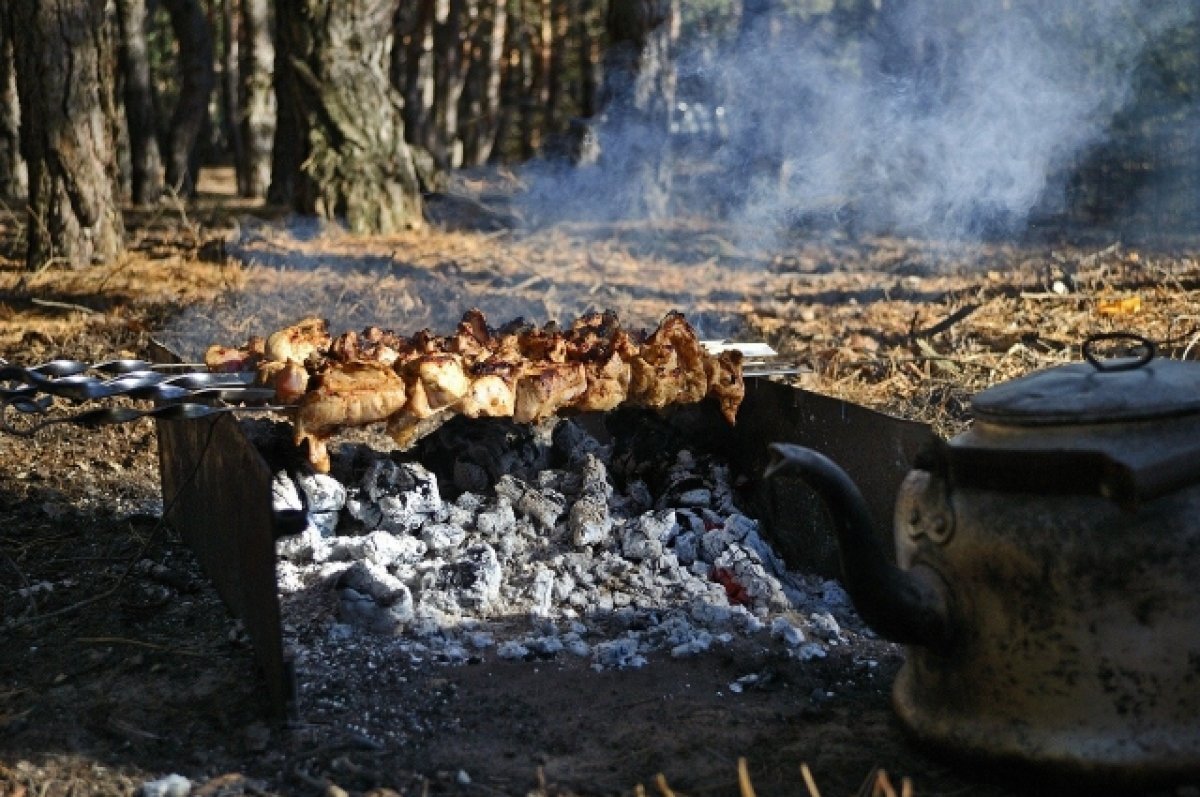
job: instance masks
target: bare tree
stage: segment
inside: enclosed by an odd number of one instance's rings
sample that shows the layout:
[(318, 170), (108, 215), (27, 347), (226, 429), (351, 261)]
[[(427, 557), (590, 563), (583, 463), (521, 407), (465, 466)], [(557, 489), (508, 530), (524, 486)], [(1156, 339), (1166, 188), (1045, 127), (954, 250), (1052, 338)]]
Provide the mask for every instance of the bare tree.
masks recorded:
[(610, 0), (607, 19), (609, 42), (604, 61), (604, 79), (600, 101), (604, 119), (600, 138), (601, 158), (607, 168), (619, 171), (627, 194), (623, 214), (633, 218), (660, 218), (667, 215), (672, 182), (669, 137), (671, 115), (675, 100), (676, 75), (674, 62), (679, 20), (678, 0)]
[(579, 84), (577, 89), (578, 113), (580, 117), (593, 117), (597, 111), (597, 99), (599, 79), (599, 63), (601, 58), (599, 36), (593, 35), (592, 15), (589, 3), (585, 0), (569, 0), (575, 29), (573, 32), (576, 42)]
[(527, 22), (529, 33), (528, 43), (529, 51), (529, 81), (521, 108), (522, 152), (526, 158), (533, 157), (541, 147), (545, 130), (549, 126), (550, 108), (550, 71), (553, 47), (552, 0), (535, 0), (537, 11), (535, 20), (531, 17)]
[(121, 72), (123, 101), (128, 134), (130, 162), (130, 183), (133, 202), (140, 204), (154, 203), (160, 198), (163, 188), (162, 162), (157, 139), (157, 118), (151, 81), (146, 35), (146, 18), (147, 12), (145, 0), (117, 0), (116, 4), (120, 43), (118, 50), (118, 60)]
[[(456, 168), (466, 161), (467, 138), (472, 138), (472, 153), (478, 153), (477, 133), (473, 129), (476, 112), (484, 113), (489, 80), (485, 73), (490, 62), (499, 67), (499, 54), (502, 50), (506, 10), (505, 0), (421, 0), (401, 5), (395, 21), (397, 45), (392, 49), (391, 78), (405, 98), (404, 113), (407, 141), (427, 151), (439, 168)], [(499, 36), (499, 41), (485, 41), (483, 36)]]
[(280, 0), (276, 9), (279, 25), (278, 48), (290, 71), (281, 89), (291, 94), (285, 101), (277, 82), (282, 124), (284, 104), (290, 107), (305, 149), (294, 165), (299, 172), (292, 198), (299, 210), (342, 220), (356, 233), (386, 233), (423, 224), (422, 200), (413, 157), (404, 137), (403, 100), (389, 82), (387, 45), (398, 0)]
[(396, 27), (399, 41), (393, 52), (392, 68), (393, 83), (404, 96), (404, 119), (408, 141), (425, 147), (431, 133), (434, 95), (434, 28), (439, 4), (449, 0), (416, 0), (410, 3), (401, 3), (396, 16)]
[(275, 18), (275, 46), (272, 81), (276, 103), (276, 121), (271, 150), (271, 174), (267, 197), (269, 202), (280, 205), (311, 206), (311, 186), (303, 178), (301, 168), (307, 149), (307, 144), (303, 137), (306, 129), (291, 54), (302, 46), (290, 43), (290, 37), (304, 31), (290, 22), (289, 16), (299, 11), (282, 3), (277, 4)]
[(484, 11), (482, 22), (477, 28), (471, 52), (473, 56), (462, 102), (464, 122), (462, 126), (463, 160), (466, 165), (484, 164), (492, 154), (500, 124), (501, 80), (504, 50), (508, 20), (507, 0), (493, 0)]
[(27, 189), (27, 174), (20, 153), (19, 124), (19, 109), (13, 55), (11, 29), (6, 11), (0, 8), (0, 198), (23, 196)]
[(194, 189), (195, 176), (193, 166), (196, 144), (208, 118), (208, 103), (215, 84), (214, 48), (212, 31), (200, 0), (161, 0), (170, 15), (171, 26), (179, 46), (179, 58), (177, 67), (180, 83), (178, 99), (169, 124), (166, 173), (167, 181), (171, 188), (185, 195), (190, 195)]
[(459, 105), (463, 92), (469, 64), (466, 42), (470, 40), (472, 23), (477, 20), (479, 0), (448, 0), (438, 3), (434, 20), (434, 43), (433, 122), (430, 135), (426, 144), (436, 162), (444, 168), (459, 167), (462, 162), (461, 145), (459, 141)]
[(240, 85), (241, 136), (245, 146), (245, 161), (239, 165), (239, 192), (248, 197), (261, 197), (266, 194), (271, 175), (271, 146), (276, 120), (275, 99), (271, 83), (272, 63), (275, 57), (270, 25), (269, 3), (265, 0), (240, 0), (240, 37), (238, 45)]
[(21, 148), (29, 170), (28, 240), (27, 265), (37, 269), (54, 260), (80, 266), (112, 258), (123, 249), (123, 226), (116, 200), (115, 109), (113, 78), (116, 71), (115, 47), (104, 3), (87, 0), (60, 0), (52, 4), (35, 0), (6, 0), (12, 30), (22, 31), (13, 40), (21, 117)]
[(236, 0), (211, 0), (212, 11), (219, 14), (219, 86), (221, 135), (232, 156), (238, 195), (248, 196), (246, 170), (248, 155), (241, 120), (242, 81), (240, 75), (240, 16), (237, 12)]

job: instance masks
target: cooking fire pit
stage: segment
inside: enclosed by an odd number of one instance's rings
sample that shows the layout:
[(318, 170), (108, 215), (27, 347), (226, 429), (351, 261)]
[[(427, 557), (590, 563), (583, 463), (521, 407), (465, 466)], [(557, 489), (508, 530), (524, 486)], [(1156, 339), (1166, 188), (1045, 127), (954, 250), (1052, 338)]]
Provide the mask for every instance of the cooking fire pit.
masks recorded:
[[(429, 441), (400, 457), (372, 453), (360, 444), (346, 443), (345, 462), (357, 461), (359, 485), (323, 518), (302, 469), (285, 475), (298, 458), (285, 445), (272, 447), (268, 423), (243, 424), (228, 414), (186, 423), (158, 421), (161, 475), (166, 516), (196, 553), (231, 612), (242, 621), (256, 653), (273, 713), (283, 715), (294, 709), (295, 679), (281, 624), (280, 590), (295, 589), (293, 560), (319, 564), (326, 557), (337, 558), (342, 612), (377, 630), (393, 615), (410, 618), (409, 597), (380, 564), (379, 542), (407, 520), (380, 520), (362, 496), (426, 474), (443, 473), (437, 513), (418, 507), (407, 538), (424, 550), (440, 546), (439, 534), (455, 535), (451, 524), (437, 522), (472, 508), (472, 528), (492, 524), (488, 506), (531, 518), (524, 528), (549, 537), (574, 535), (576, 544), (590, 547), (587, 500), (604, 505), (609, 491), (605, 466), (585, 451), (602, 440), (619, 448), (620, 427), (649, 425), (651, 449), (662, 434), (685, 442), (684, 466), (696, 455), (716, 458), (736, 520), (723, 520), (701, 508), (704, 487), (683, 498), (681, 511), (662, 509), (658, 497), (649, 496), (642, 516), (620, 544), (636, 565), (642, 543), (655, 550), (657, 529), (672, 527), (671, 535), (718, 529), (717, 538), (740, 537), (742, 550), (765, 537), (791, 569), (828, 577), (836, 574), (836, 550), (821, 503), (799, 483), (769, 486), (760, 479), (768, 460), (768, 444), (783, 440), (827, 450), (862, 485), (881, 528), (886, 526), (899, 484), (933, 436), (926, 426), (887, 418), (869, 410), (763, 378), (751, 378), (736, 427), (730, 427), (709, 402), (659, 413), (638, 409), (558, 421), (557, 440), (541, 447), (576, 460), (571, 468), (524, 473), (528, 480), (545, 482), (545, 492), (530, 491), (522, 507), (525, 482), (510, 475), (461, 472), (447, 480), (446, 450)], [(765, 604), (772, 579), (756, 586), (755, 574), (771, 569), (773, 552), (765, 549), (755, 568), (739, 573), (741, 565), (717, 554), (679, 562), (686, 588), (699, 590), (698, 578), (731, 606)], [(460, 603), (480, 600), (479, 591), (496, 588), (478, 580), (495, 555), (491, 545), (481, 544), (424, 577), (443, 582)], [(352, 523), (350, 541), (339, 553), (315, 552), (333, 514)], [(529, 504), (558, 491), (577, 495), (573, 509), (553, 507), (545, 511)], [(618, 646), (605, 652), (618, 665), (636, 653)], [(532, 590), (554, 590), (550, 575), (533, 575)], [(503, 546), (513, 527), (495, 526), (494, 547)], [(499, 650), (500, 655), (520, 655), (526, 651), (514, 644)], [(345, 548), (354, 546), (359, 562), (347, 565)], [(394, 569), (403, 556), (391, 550), (385, 557)], [(478, 493), (462, 489), (483, 478)], [(628, 503), (636, 489), (617, 497)], [(554, 480), (579, 481), (565, 487)]]

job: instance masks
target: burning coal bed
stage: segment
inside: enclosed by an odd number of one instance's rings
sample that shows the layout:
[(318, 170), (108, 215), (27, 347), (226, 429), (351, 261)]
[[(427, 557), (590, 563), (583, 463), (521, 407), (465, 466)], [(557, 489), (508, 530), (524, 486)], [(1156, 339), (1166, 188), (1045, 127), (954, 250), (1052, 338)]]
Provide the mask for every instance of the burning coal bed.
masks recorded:
[[(355, 648), (370, 648), (368, 668), (472, 664), (491, 658), (529, 663), (577, 656), (596, 671), (651, 666), (655, 657), (692, 657), (754, 635), (781, 656), (806, 663), (870, 635), (851, 610), (847, 596), (836, 582), (788, 571), (753, 519), (741, 511), (730, 467), (715, 455), (690, 446), (655, 414), (631, 409), (596, 418), (557, 419), (532, 428), (500, 420), (458, 420), (448, 423), (410, 452), (384, 452), (363, 443), (335, 445), (330, 475), (278, 468), (272, 486), (275, 510), (307, 510), (305, 530), (277, 541), (278, 575), (285, 635), (295, 660), (301, 693), (329, 693), (329, 673), (345, 668)], [(264, 437), (283, 435), (282, 425), (251, 431), (259, 422), (246, 425), (262, 451)], [(756, 679), (752, 674), (728, 686), (735, 694)]]

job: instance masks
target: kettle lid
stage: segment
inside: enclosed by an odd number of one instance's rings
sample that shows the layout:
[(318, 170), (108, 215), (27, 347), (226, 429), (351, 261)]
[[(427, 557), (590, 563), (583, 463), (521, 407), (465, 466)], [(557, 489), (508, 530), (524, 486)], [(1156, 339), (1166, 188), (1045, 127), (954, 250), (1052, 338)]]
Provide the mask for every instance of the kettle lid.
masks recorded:
[[(1156, 419), (1200, 413), (1200, 363), (1155, 359), (1155, 346), (1151, 340), (1128, 333), (1112, 333), (1089, 337), (1083, 346), (1084, 362), (1051, 368), (1000, 384), (978, 393), (971, 402), (975, 418), (1000, 424), (1021, 426), (1079, 424)], [(1093, 350), (1097, 342), (1115, 339), (1132, 340), (1137, 343), (1137, 356), (1100, 359)]]

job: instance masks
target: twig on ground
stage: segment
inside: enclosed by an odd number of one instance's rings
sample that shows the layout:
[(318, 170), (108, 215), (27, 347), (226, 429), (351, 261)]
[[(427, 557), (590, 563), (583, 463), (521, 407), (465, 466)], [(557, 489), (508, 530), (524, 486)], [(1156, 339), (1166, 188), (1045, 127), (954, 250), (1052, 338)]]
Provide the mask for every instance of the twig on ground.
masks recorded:
[(78, 637), (75, 641), (85, 644), (99, 644), (103, 645), (118, 644), (133, 646), (180, 655), (201, 658), (208, 658), (207, 654), (200, 653), (139, 640), (121, 637), (101, 636), (103, 637)]
[(83, 312), (89, 314), (96, 314), (101, 312), (81, 304), (34, 298), (30, 300), (32, 304), (43, 307), (49, 308)]
[[(165, 503), (161, 517), (144, 538), (138, 551), (128, 560), (128, 564), (111, 587), (103, 592), (48, 613), (12, 621), (5, 626), (9, 629), (29, 625), (33, 623), (66, 615), (110, 597), (118, 592), (141, 560), (158, 533), (167, 526), (167, 519), (183, 492), (182, 486), (175, 496)], [(196, 477), (212, 442), (213, 431), (217, 425), (211, 424), (209, 428), (209, 434), (202, 448), (200, 457), (192, 471), (183, 482), (185, 486)]]
[(968, 304), (951, 313), (947, 318), (925, 329), (910, 331), (910, 337), (914, 339), (932, 337), (947, 330), (955, 324), (969, 316), (983, 306), (980, 304)]
[(1024, 291), (1019, 294), (1019, 298), (1028, 300), (1047, 301), (1079, 302), (1088, 300), (1089, 297), (1078, 292), (1057, 293), (1049, 291), (1043, 292), (1036, 292)]
[(809, 793), (810, 797), (822, 797), (816, 784), (811, 771), (806, 763), (801, 763), (800, 768), (802, 778)]
[(737, 764), (738, 777), (740, 797), (757, 797), (749, 775), (747, 761), (746, 757), (739, 757)]
[(16, 561), (6, 552), (0, 549), (0, 554), (16, 574), (21, 586), (26, 589), (29, 602), (29, 606), (25, 612), (32, 611), (36, 616), (37, 610), (37, 600), (30, 583)]

